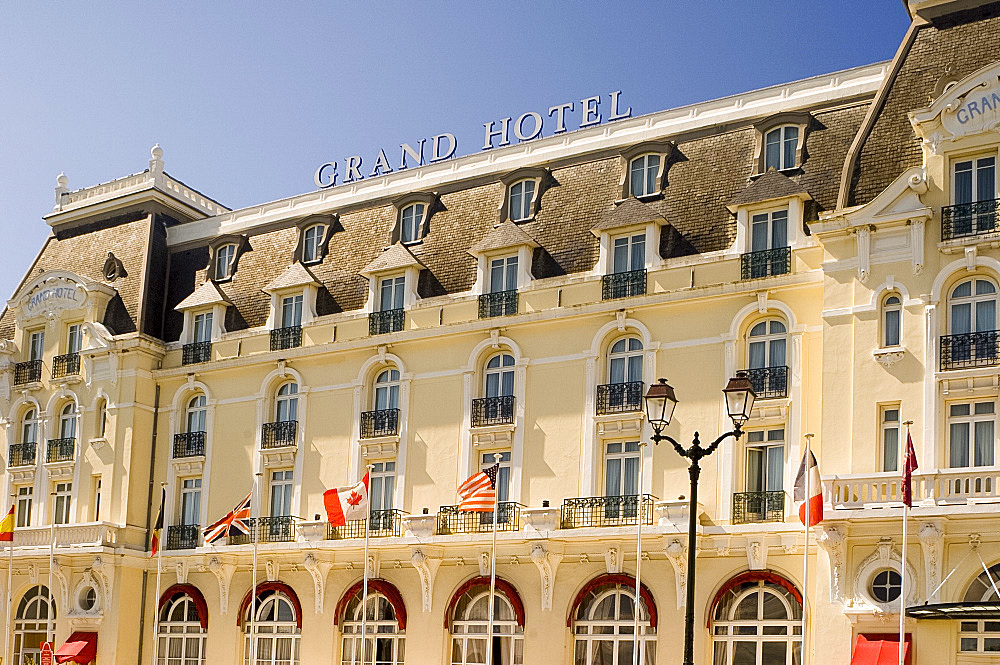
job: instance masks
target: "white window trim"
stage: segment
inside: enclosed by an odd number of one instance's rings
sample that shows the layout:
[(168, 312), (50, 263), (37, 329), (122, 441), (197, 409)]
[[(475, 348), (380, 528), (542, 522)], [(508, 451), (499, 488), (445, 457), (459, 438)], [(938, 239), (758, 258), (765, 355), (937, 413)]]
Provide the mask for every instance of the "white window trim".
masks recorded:
[(211, 311), (212, 315), (212, 329), (210, 341), (213, 342), (220, 340), (225, 333), (225, 326), (224, 324), (227, 304), (223, 303), (217, 303), (208, 308), (194, 308), (185, 310), (183, 314), (183, 325), (180, 338), (181, 344), (186, 344), (194, 342), (194, 317), (198, 314), (202, 314)]
[[(368, 296), (361, 312), (368, 314), (379, 310), (377, 306), (378, 302), (380, 282), (384, 279), (404, 276), (404, 287), (403, 310), (409, 310), (420, 300), (417, 290), (420, 268), (413, 265), (402, 270), (392, 270), (382, 271), (368, 275)], [(303, 325), (306, 317), (304, 306), (303, 317)]]
[(612, 269), (613, 243), (615, 238), (630, 235), (637, 235), (641, 230), (645, 235), (645, 248), (644, 267), (647, 271), (658, 269), (664, 264), (664, 260), (659, 256), (660, 234), (661, 222), (648, 222), (643, 224), (606, 230), (599, 233), (599, 255), (597, 263), (591, 275), (602, 276), (609, 274)]
[(265, 324), (265, 330), (281, 329), (281, 322), (282, 302), (284, 298), (299, 295), (303, 296), (302, 310), (300, 327), (304, 328), (314, 322), (317, 317), (316, 305), (318, 286), (314, 284), (306, 284), (306, 285), (270, 292), (270, 304), (268, 318)]
[(737, 232), (735, 242), (726, 254), (737, 256), (751, 251), (751, 238), (750, 227), (754, 215), (773, 212), (787, 209), (788, 213), (787, 224), (787, 234), (788, 246), (793, 250), (812, 244), (803, 231), (804, 203), (804, 198), (798, 197), (789, 197), (782, 199), (767, 201), (756, 204), (738, 207), (736, 212), (737, 218)]
[(473, 295), (481, 295), (489, 292), (489, 278), (491, 261), (516, 255), (518, 260), (517, 281), (516, 289), (520, 291), (532, 285), (531, 269), (533, 250), (529, 245), (521, 245), (513, 248), (477, 255), (477, 267), (476, 280), (472, 288)]

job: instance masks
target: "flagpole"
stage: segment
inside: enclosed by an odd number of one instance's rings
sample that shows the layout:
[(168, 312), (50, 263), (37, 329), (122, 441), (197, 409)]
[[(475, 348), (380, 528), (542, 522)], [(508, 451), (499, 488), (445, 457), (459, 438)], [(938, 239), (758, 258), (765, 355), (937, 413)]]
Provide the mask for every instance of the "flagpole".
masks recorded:
[[(805, 500), (804, 545), (803, 576), (802, 609), (802, 652), (801, 657), (803, 665), (807, 665), (810, 661), (808, 649), (808, 625), (807, 621), (808, 609), (808, 586), (810, 523), (811, 519), (810, 512), (810, 503), (811, 493), (810, 488), (811, 466), (805, 475)], [(805, 457), (807, 465), (811, 465), (811, 439), (816, 435), (807, 432), (804, 436), (806, 440), (806, 448)]]
[[(252, 581), (250, 607), (250, 632), (251, 636), (250, 651), (250, 665), (256, 665), (257, 637), (255, 631), (257, 573), (257, 534), (259, 526), (259, 517), (253, 513), (259, 513), (259, 486), (262, 473), (258, 471), (255, 476), (251, 500), (251, 512), (252, 516), (251, 523), (252, 559)], [(256, 505), (257, 510), (253, 511)]]
[(639, 441), (638, 469), (637, 494), (637, 572), (635, 580), (635, 593), (633, 613), (634, 622), (633, 631), (633, 665), (639, 665), (639, 621), (641, 566), (641, 537), (643, 496), (642, 492), (643, 476), (643, 450), (647, 445), (645, 441)]
[[(12, 602), (12, 577), (13, 555), (14, 542), (12, 533), (12, 538), (7, 547), (8, 553), (8, 560), (6, 590), (6, 601), (5, 620), (7, 626), (13, 626), (13, 621), (11, 620)], [(5, 636), (4, 653), (4, 658), (3, 662), (9, 664), (12, 659), (10, 652), (10, 629), (4, 631)], [(13, 507), (16, 498), (15, 494), (11, 492), (11, 503)]]
[[(162, 523), (161, 525), (161, 532), (157, 540), (157, 559), (156, 582), (156, 591), (154, 599), (154, 623), (153, 652), (152, 665), (158, 665), (159, 627), (160, 609), (159, 604), (161, 585), (161, 567), (163, 546), (164, 544), (163, 540)], [(161, 482), (161, 517), (162, 515), (163, 507), (167, 482)]]
[[(55, 504), (56, 492), (52, 491), (50, 494), (50, 498), (52, 505), (52, 509), (50, 523), (50, 545), (48, 575), (48, 600), (50, 604), (49, 611), (51, 612), (55, 603), (55, 597), (52, 586), (53, 578), (55, 535), (55, 527), (56, 509)], [(51, 645), (54, 640), (54, 617), (47, 622), (47, 640)]]
[[(367, 517), (365, 521), (363, 572), (362, 624), (361, 622), (361, 640), (360, 647), (361, 665), (365, 665), (366, 626), (368, 590), (369, 533), (371, 526), (371, 507), (372, 503), (371, 499), (370, 490), (371, 485), (370, 474), (374, 467), (374, 464), (366, 464), (366, 474), (369, 478), (367, 496)], [(375, 641), (373, 636), (373, 654), (372, 663), (374, 665), (375, 655)]]
[[(900, 574), (901, 582), (900, 599), (899, 622), (898, 665), (903, 665), (904, 661), (905, 641), (905, 629), (906, 579), (907, 545), (907, 501), (904, 500), (902, 508), (902, 538)], [(910, 427), (914, 421), (908, 420), (903, 423), (907, 428), (907, 448), (904, 457), (903, 467), (907, 465), (907, 458), (909, 454), (910, 438)], [(904, 473), (907, 477), (907, 485), (913, 482), (908, 471), (904, 468)], [(912, 489), (908, 489), (912, 498)]]
[(496, 540), (498, 516), (498, 492), (496, 486), (499, 479), (499, 463), (503, 456), (499, 453), (494, 453), (494, 458), (497, 469), (496, 479), (494, 483), (494, 499), (492, 529), (492, 540), (490, 570), (490, 591), (488, 605), (487, 661), (487, 665), (493, 665), (492, 657), (493, 653), (494, 609), (494, 600), (496, 581)]

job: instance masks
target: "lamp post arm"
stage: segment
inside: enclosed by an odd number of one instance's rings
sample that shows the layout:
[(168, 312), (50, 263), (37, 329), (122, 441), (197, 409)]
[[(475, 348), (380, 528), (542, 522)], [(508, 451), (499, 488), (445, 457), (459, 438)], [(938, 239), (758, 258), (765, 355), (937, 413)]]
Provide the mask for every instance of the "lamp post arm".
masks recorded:
[(683, 457), (688, 457), (687, 451), (674, 439), (670, 435), (654, 432), (651, 438), (654, 444), (659, 444), (663, 439), (671, 443), (677, 453), (678, 454)]
[(708, 456), (724, 441), (728, 438), (731, 437), (738, 440), (742, 434), (742, 429), (738, 427), (731, 431), (723, 434), (713, 441), (705, 450), (703, 456)]

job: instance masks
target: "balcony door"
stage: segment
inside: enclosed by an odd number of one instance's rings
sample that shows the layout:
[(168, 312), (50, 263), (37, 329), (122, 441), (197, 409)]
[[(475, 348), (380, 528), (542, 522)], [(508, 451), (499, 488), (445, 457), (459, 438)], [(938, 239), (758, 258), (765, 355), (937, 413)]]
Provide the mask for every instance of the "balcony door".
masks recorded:
[(784, 463), (784, 428), (748, 431), (747, 433), (745, 491), (754, 493), (783, 491)]
[(508, 354), (499, 354), (494, 356), (488, 361), (485, 373), (485, 397), (492, 398), (514, 395), (514, 358)]
[(960, 205), (997, 199), (996, 162), (996, 157), (991, 156), (959, 161), (954, 164), (953, 193), (953, 200), (955, 205)]
[[(370, 475), (370, 496), (372, 513), (393, 509), (393, 497), (395, 485), (395, 461), (374, 462)], [(373, 523), (373, 529), (388, 528), (391, 520), (386, 520), (386, 525), (383, 527)]]
[(615, 519), (621, 517), (634, 517), (636, 513), (638, 486), (639, 454), (639, 445), (637, 441), (616, 441), (606, 443), (605, 454), (605, 519)]
[(188, 478), (182, 480), (181, 499), (181, 525), (196, 525), (200, 524), (200, 507), (202, 480), (201, 478)]
[(518, 258), (516, 255), (507, 257), (493, 259), (490, 263), (490, 293), (498, 293), (508, 291), (517, 291)]
[(645, 233), (617, 237), (613, 239), (613, 261), (612, 272), (621, 273), (645, 269)]
[(286, 328), (293, 327), (297, 327), (301, 325), (302, 313), (303, 295), (298, 295), (286, 297), (282, 299), (282, 318), (281, 327)]
[(207, 312), (198, 314), (194, 316), (194, 332), (193, 343), (203, 343), (211, 341), (213, 318), (213, 312)]
[(380, 282), (379, 311), (401, 310), (404, 306), (404, 294), (405, 276), (394, 277), (384, 278)]
[(972, 333), (989, 332), (996, 330), (996, 307), (997, 291), (996, 287), (991, 281), (984, 279), (970, 279), (961, 283), (952, 291), (951, 302), (951, 335), (960, 335)]
[(751, 243), (751, 251), (755, 252), (787, 247), (788, 243), (787, 229), (788, 215), (788, 210), (779, 210), (774, 212), (756, 214), (752, 216)]
[(374, 411), (381, 411), (397, 409), (399, 401), (399, 385), (400, 375), (398, 370), (394, 369), (388, 369), (381, 372), (377, 377), (375, 382), (374, 399)]

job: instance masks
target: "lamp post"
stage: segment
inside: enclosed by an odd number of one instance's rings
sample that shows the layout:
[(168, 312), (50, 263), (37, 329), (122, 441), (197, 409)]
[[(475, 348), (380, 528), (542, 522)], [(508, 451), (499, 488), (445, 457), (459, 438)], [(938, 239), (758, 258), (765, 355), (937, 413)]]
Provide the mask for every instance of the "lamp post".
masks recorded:
[(686, 449), (663, 431), (669, 424), (677, 403), (673, 388), (662, 378), (650, 386), (644, 397), (647, 418), (653, 430), (652, 441), (656, 444), (663, 440), (669, 441), (680, 456), (689, 460), (690, 491), (685, 618), (684, 665), (694, 665), (693, 650), (695, 571), (698, 482), (701, 470), (700, 463), (701, 459), (711, 455), (724, 440), (730, 437), (737, 439), (742, 435), (742, 426), (749, 418), (755, 397), (751, 382), (744, 371), (738, 371), (736, 377), (730, 379), (724, 391), (728, 415), (733, 421), (734, 429), (720, 436), (705, 448), (701, 445), (698, 431), (694, 433), (692, 445)]

